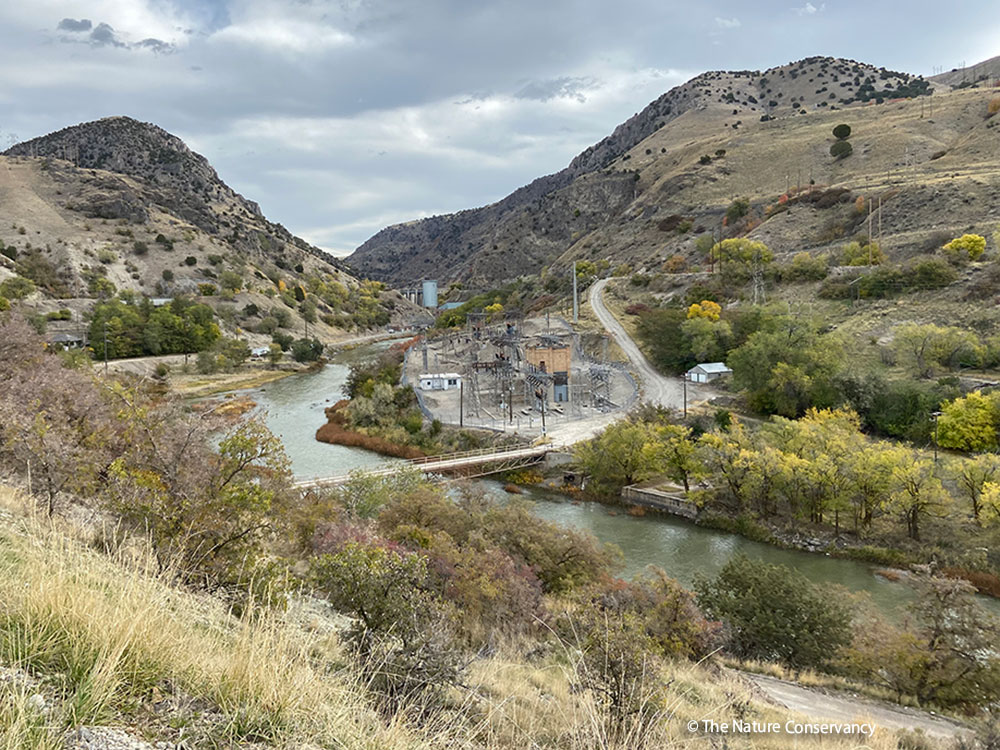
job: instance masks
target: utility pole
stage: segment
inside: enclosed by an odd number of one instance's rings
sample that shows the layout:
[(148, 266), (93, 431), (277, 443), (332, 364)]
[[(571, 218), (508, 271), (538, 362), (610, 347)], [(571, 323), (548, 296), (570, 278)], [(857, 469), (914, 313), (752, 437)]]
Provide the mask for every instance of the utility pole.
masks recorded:
[(545, 405), (546, 400), (545, 397), (545, 391), (542, 391), (541, 404), (542, 436), (546, 435), (546, 431), (545, 416), (546, 412)]
[(464, 426), (464, 377), (460, 381), (460, 411), (459, 415), (460, 421), (460, 427)]
[(938, 419), (942, 412), (936, 411), (931, 413), (934, 420), (934, 463), (936, 468), (938, 461)]
[(574, 324), (578, 323), (579, 308), (578, 297), (576, 262), (574, 260), (572, 268), (573, 303), (573, 320)]

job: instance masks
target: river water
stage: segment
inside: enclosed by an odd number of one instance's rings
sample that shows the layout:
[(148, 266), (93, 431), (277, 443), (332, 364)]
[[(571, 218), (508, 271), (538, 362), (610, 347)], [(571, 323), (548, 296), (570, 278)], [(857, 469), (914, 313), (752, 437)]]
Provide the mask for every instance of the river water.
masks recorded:
[[(617, 545), (623, 551), (625, 578), (655, 564), (688, 587), (698, 575), (713, 576), (736, 554), (791, 566), (819, 585), (839, 585), (856, 592), (866, 592), (881, 610), (896, 614), (914, 595), (909, 587), (876, 575), (873, 566), (818, 554), (776, 548), (729, 533), (701, 527), (683, 519), (667, 516), (631, 517), (620, 510), (592, 502), (574, 502), (558, 494), (529, 488), (524, 494), (536, 501), (536, 514), (542, 518), (567, 526), (588, 530), (603, 541)], [(320, 443), (314, 439), (315, 430), (325, 422), (324, 409), (343, 397), (342, 390), (351, 362), (391, 345), (389, 341), (338, 354), (334, 361), (317, 372), (291, 376), (257, 389), (242, 392), (253, 398), (265, 412), (268, 425), (283, 440), (296, 476), (309, 477), (329, 475), (381, 465), (394, 460), (360, 449)], [(481, 480), (476, 483), (493, 496), (503, 499), (509, 497), (497, 481)], [(981, 599), (988, 608), (1000, 615), (1000, 600)]]

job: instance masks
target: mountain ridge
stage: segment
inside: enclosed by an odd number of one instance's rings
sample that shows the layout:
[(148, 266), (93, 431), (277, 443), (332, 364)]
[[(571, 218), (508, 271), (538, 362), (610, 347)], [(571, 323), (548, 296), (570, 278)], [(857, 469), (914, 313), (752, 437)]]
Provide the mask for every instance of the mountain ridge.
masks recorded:
[[(725, 114), (738, 120), (725, 123), (735, 131), (753, 121), (779, 119), (870, 102), (882, 102), (901, 95), (930, 94), (936, 85), (918, 76), (850, 60), (827, 57), (812, 57), (762, 71), (709, 71), (667, 91), (617, 127), (607, 137), (580, 152), (566, 168), (537, 179), (496, 202), (481, 207), (390, 226), (373, 235), (347, 258), (347, 264), (361, 274), (396, 284), (421, 276), (480, 283), (494, 277), (509, 278), (512, 266), (537, 273), (568, 249), (578, 237), (619, 218), (631, 201), (619, 191), (616, 200), (597, 200), (589, 212), (583, 208), (565, 206), (558, 194), (581, 177), (603, 173), (628, 152), (666, 126), (687, 114)], [(544, 204), (545, 200), (566, 208), (583, 222), (557, 221)], [(598, 191), (616, 192), (598, 176), (592, 184), (577, 191), (576, 200)], [(508, 231), (515, 215), (520, 218), (520, 231)], [(509, 254), (514, 262), (504, 264), (495, 254)], [(628, 171), (623, 164), (616, 171)]]

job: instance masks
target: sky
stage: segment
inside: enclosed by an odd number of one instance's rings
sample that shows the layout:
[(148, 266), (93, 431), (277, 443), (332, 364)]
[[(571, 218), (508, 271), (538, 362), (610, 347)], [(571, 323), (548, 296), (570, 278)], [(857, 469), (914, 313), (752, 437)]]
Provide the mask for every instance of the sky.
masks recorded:
[(538, 176), (554, 172), (665, 91), (708, 69), (763, 69), (813, 55), (839, 56), (924, 75), (1000, 55), (1000, 20), (992, 0), (930, 1), (704, 0), (509, 0), (490, 2), (471, 0), (8, 0), (0, 3), (0, 148), (73, 124), (112, 115), (126, 115), (162, 126), (208, 158), (228, 184), (261, 206), (266, 216), (331, 253), (346, 254), (387, 225), (491, 203)]

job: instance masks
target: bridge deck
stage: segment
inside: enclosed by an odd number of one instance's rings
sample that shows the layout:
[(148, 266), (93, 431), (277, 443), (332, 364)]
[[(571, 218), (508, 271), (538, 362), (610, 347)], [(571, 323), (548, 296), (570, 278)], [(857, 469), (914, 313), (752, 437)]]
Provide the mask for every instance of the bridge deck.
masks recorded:
[[(398, 472), (401, 466), (411, 466), (419, 469), (426, 474), (430, 474), (478, 468), (483, 469), (478, 476), (534, 463), (543, 458), (551, 448), (547, 446), (531, 446), (505, 449), (488, 448), (442, 455), (417, 458), (398, 463), (394, 463), (375, 469), (357, 471), (335, 475), (298, 480), (294, 486), (304, 489), (322, 486), (333, 486), (345, 483), (356, 476), (376, 477), (387, 476)], [(489, 464), (502, 464), (491, 468)]]

